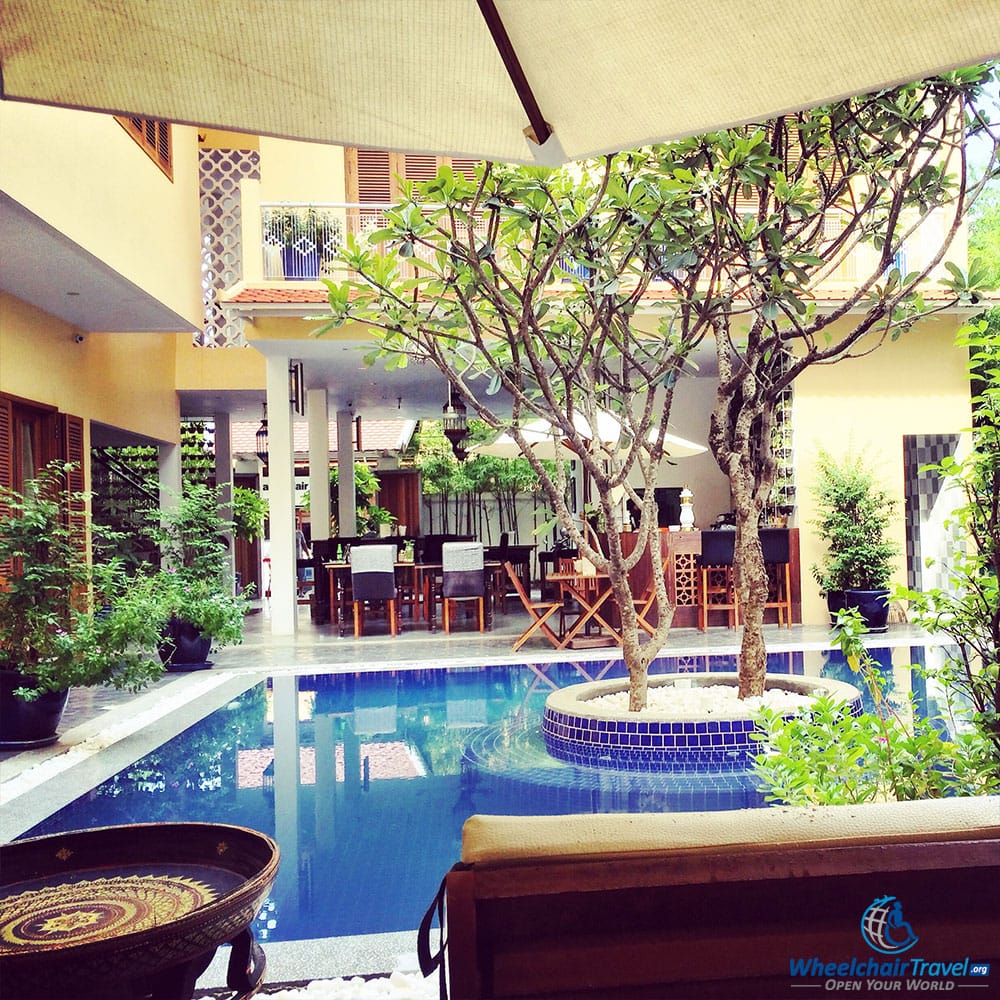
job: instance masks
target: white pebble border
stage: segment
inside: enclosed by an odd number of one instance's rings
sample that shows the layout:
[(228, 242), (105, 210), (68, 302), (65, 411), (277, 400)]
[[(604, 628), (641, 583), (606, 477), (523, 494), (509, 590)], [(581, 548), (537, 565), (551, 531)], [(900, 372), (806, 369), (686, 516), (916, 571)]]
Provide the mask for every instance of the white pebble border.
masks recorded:
[(425, 978), (419, 973), (394, 972), (386, 978), (365, 979), (361, 977), (343, 978), (313, 981), (303, 988), (288, 989), (266, 994), (266, 1000), (356, 1000), (377, 1000), (381, 998), (392, 998), (396, 1000), (437, 1000), (439, 993), (437, 974)]
[[(813, 696), (799, 694), (779, 688), (768, 688), (762, 697), (751, 697), (739, 701), (735, 685), (718, 685), (685, 687), (670, 685), (649, 686), (647, 693), (647, 706), (637, 714), (669, 720), (726, 719), (751, 719), (763, 705), (778, 710), (784, 715), (807, 707), (813, 700)], [(629, 691), (620, 691), (586, 700), (584, 704), (624, 712), (628, 710)]]

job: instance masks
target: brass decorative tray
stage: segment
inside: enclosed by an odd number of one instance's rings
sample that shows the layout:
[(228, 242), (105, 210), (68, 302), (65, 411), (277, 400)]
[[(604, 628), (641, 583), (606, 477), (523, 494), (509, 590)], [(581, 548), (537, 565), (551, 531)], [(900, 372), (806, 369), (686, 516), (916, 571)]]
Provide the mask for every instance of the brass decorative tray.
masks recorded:
[(87, 830), (51, 835), (0, 845), (0, 998), (60, 997), (151, 997), (184, 1000), (192, 995), (196, 979), (208, 965), (218, 945), (231, 941), (234, 945), (229, 968), (229, 985), (242, 997), (253, 995), (263, 981), (264, 955), (253, 940), (251, 926), (277, 875), (279, 852), (274, 840), (248, 828), (205, 823), (152, 823)]

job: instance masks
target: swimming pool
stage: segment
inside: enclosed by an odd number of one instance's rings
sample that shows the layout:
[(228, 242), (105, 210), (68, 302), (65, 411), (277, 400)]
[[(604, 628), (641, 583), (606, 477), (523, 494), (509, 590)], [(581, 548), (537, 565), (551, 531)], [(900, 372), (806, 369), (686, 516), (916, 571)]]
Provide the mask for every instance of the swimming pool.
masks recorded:
[[(625, 676), (620, 659), (583, 663), (568, 662), (473, 668), (408, 669), (300, 676), (281, 674), (252, 685), (225, 705), (26, 832), (25, 836), (116, 824), (159, 821), (203, 821), (245, 825), (276, 837), (283, 854), (277, 884), (257, 923), (261, 940), (286, 941), (413, 930), (443, 875), (459, 856), (462, 822), (473, 813), (542, 814), (599, 811), (675, 811), (756, 807), (765, 804), (748, 770), (646, 774), (581, 768), (555, 760), (545, 752), (538, 725), (548, 692), (582, 680)], [(839, 652), (771, 653), (768, 671), (850, 678)], [(900, 688), (911, 689), (927, 712), (922, 682), (905, 667), (924, 651), (903, 647), (874, 653)], [(650, 673), (733, 670), (732, 656), (660, 657)]]

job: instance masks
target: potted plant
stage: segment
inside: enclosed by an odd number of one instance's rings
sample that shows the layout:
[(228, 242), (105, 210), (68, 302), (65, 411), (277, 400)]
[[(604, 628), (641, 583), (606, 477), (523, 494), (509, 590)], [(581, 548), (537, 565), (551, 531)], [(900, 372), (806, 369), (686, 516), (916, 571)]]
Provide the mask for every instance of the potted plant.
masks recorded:
[(312, 207), (287, 206), (268, 210), (263, 221), (265, 241), (280, 249), (285, 280), (313, 280), (319, 277), (321, 266), (328, 264), (333, 258), (342, 241), (341, 221), (330, 212)]
[(377, 534), (381, 537), (390, 537), (392, 530), (392, 525), (398, 519), (389, 510), (373, 503), (367, 510), (367, 520), (366, 533)]
[(814, 490), (819, 505), (819, 517), (814, 521), (820, 538), (826, 543), (827, 553), (824, 562), (812, 565), (812, 572), (827, 600), (833, 621), (841, 607), (857, 607), (870, 631), (885, 631), (888, 615), (888, 587), (899, 552), (898, 546), (887, 538), (888, 527), (897, 502), (877, 483), (873, 474), (865, 465), (861, 456), (849, 456), (839, 463), (828, 452), (820, 451), (817, 462), (818, 478)]
[(187, 670), (209, 667), (207, 657), (213, 644), (217, 647), (241, 641), (249, 591), (237, 594), (228, 561), (226, 535), (233, 533), (234, 525), (219, 515), (219, 493), (202, 484), (191, 483), (170, 509), (151, 513), (151, 532), (159, 547), (163, 565), (152, 577), (166, 623), (159, 652), (170, 670)]
[(22, 492), (0, 487), (0, 565), (10, 567), (0, 589), (0, 746), (8, 749), (41, 746), (53, 742), (70, 687), (107, 684), (135, 692), (160, 676), (164, 670), (155, 653), (163, 621), (160, 601), (148, 580), (129, 581), (120, 558), (91, 565), (86, 553), (87, 518), (82, 514), (83, 496), (64, 487), (70, 466), (55, 461), (42, 470)]

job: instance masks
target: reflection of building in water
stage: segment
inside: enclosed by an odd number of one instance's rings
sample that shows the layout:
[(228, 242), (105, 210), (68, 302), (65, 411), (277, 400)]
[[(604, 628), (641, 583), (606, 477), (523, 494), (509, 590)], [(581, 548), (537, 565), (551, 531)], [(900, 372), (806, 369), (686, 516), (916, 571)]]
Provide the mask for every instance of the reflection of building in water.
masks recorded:
[(395, 673), (357, 677), (354, 691), (353, 731), (358, 736), (385, 734), (394, 734), (397, 730), (398, 684)]
[[(360, 747), (361, 760), (369, 760), (369, 775), (372, 780), (424, 777), (426, 770), (418, 757), (405, 742), (397, 740), (386, 742), (361, 742)], [(274, 784), (274, 752), (272, 748), (237, 750), (237, 787), (241, 789), (266, 787)], [(318, 780), (317, 750), (313, 747), (299, 747), (299, 785), (315, 785)], [(343, 782), (345, 775), (344, 743), (340, 742), (335, 747), (334, 770), (336, 782)]]
[(487, 699), (488, 693), (487, 678), (482, 669), (478, 668), (469, 669), (449, 669), (446, 674), (446, 711), (447, 727), (451, 729), (472, 728), (483, 725), (487, 722)]

